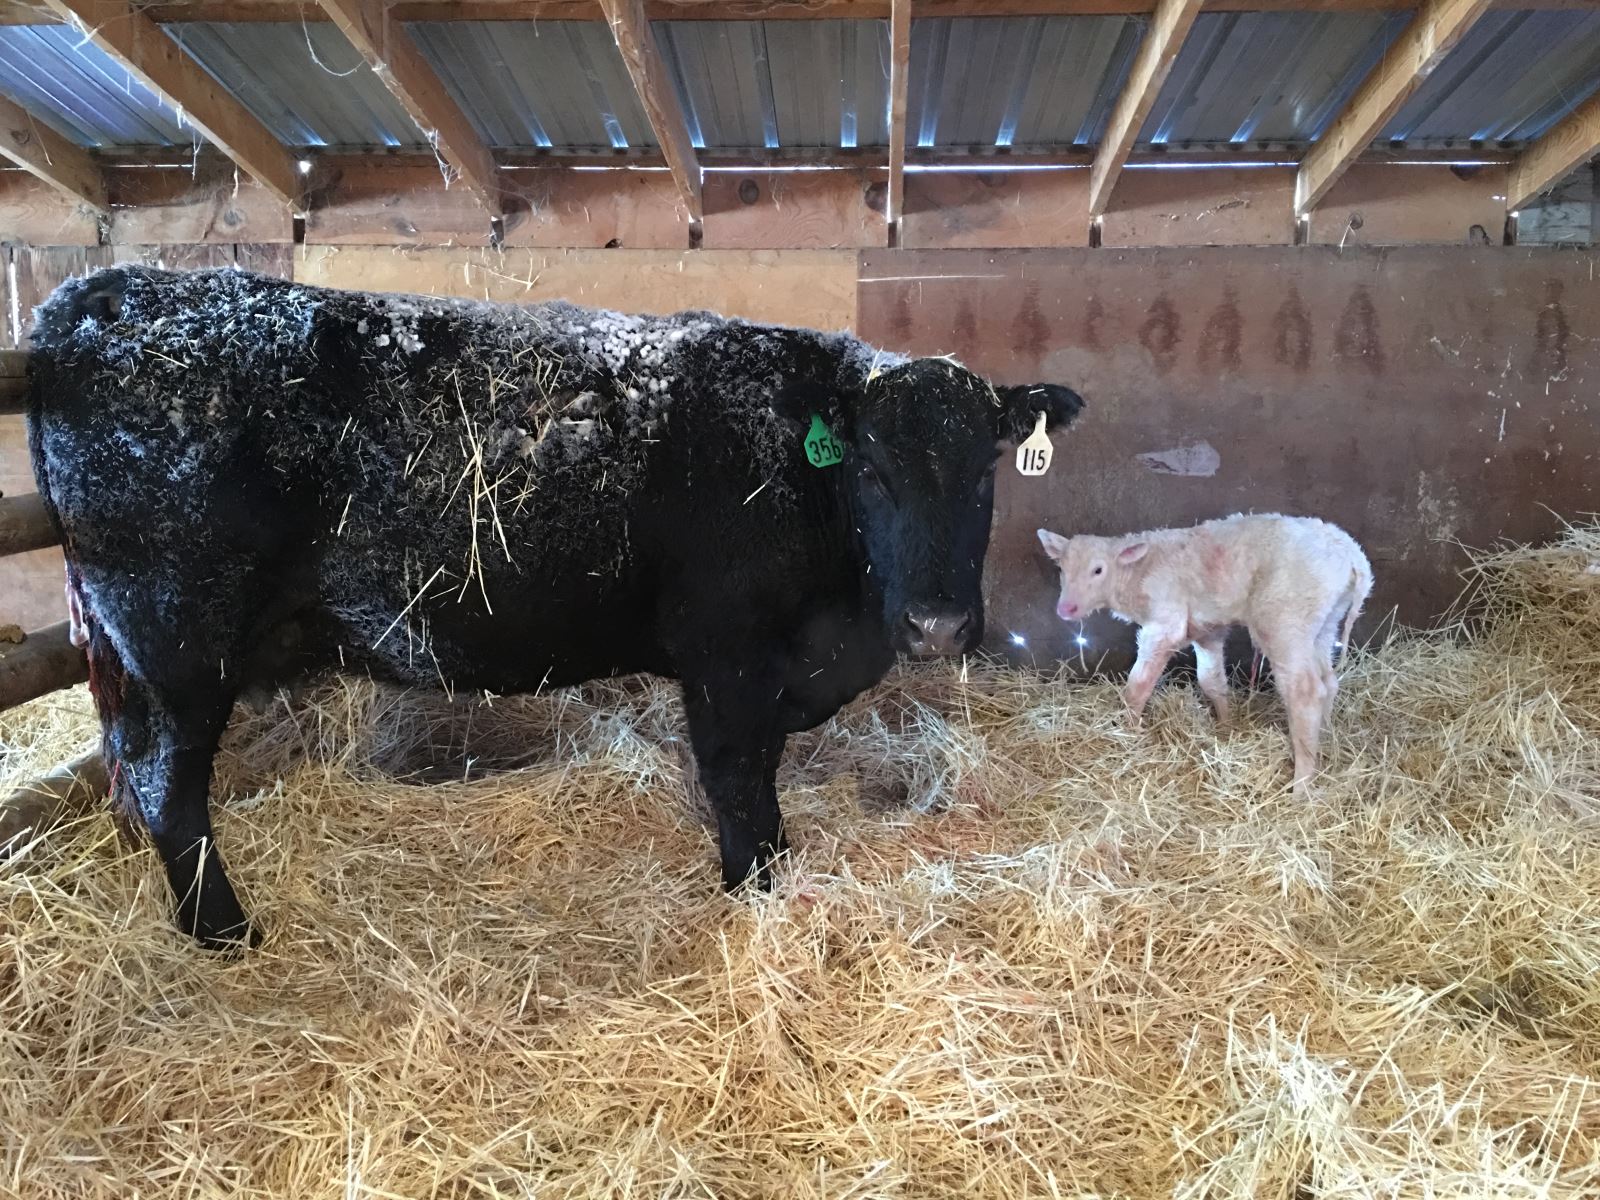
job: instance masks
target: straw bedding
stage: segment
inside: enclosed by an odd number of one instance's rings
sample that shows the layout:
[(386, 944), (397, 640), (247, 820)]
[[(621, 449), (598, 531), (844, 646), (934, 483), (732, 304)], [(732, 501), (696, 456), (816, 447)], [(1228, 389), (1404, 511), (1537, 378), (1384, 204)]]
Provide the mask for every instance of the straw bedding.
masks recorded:
[[(1546, 549), (1517, 549), (1480, 561), (1471, 617), (1446, 634), (1408, 636), (1346, 665), (1321, 803), (1302, 806), (1286, 795), (1288, 751), (1277, 703), (1256, 695), (1235, 734), (1218, 739), (1189, 688), (1164, 688), (1143, 737), (1124, 730), (1113, 686), (975, 665), (907, 670), (792, 747), (779, 782), (797, 854), (773, 896), (731, 899), (718, 892), (705, 813), (685, 800), (680, 715), (669, 688), (637, 680), (472, 707), (346, 683), (240, 723), (218, 765), (222, 844), (268, 943), (238, 964), (206, 957), (171, 931), (164, 883), (150, 851), (123, 849), (103, 813), (58, 830), (0, 873), (0, 1190), (21, 1196), (1236, 1197), (1596, 1197), (1600, 1181), (1600, 528), (1580, 528)], [(85, 697), (69, 692), (2, 716), (5, 782), (19, 781), (82, 749), (92, 735)]]

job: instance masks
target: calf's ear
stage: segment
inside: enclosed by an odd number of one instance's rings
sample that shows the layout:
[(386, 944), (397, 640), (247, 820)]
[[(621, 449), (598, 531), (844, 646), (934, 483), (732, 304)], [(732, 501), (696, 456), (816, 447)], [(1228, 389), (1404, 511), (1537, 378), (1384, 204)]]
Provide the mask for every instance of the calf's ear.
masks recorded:
[(1132, 543), (1121, 548), (1116, 557), (1116, 561), (1122, 565), (1130, 565), (1137, 562), (1145, 556), (1149, 548), (1148, 543), (1140, 541)]
[(1048, 530), (1042, 528), (1037, 530), (1037, 534), (1046, 554), (1053, 560), (1059, 562), (1065, 557), (1068, 547), (1068, 540)]
[(1045, 414), (1047, 430), (1052, 431), (1068, 427), (1081, 411), (1085, 403), (1076, 392), (1066, 387), (1052, 384), (1035, 384), (995, 389), (999, 405), (996, 421), (996, 441), (1021, 442), (1031, 434), (1041, 412)]

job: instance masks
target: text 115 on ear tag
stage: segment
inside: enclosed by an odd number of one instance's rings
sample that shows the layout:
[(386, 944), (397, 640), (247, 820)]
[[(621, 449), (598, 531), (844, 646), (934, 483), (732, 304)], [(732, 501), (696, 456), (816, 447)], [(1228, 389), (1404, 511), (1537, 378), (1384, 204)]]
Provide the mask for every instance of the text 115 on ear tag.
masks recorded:
[(1053, 454), (1053, 447), (1046, 431), (1047, 413), (1039, 412), (1033, 433), (1017, 448), (1016, 467), (1019, 473), (1025, 476), (1041, 476), (1048, 471)]
[(824, 468), (838, 464), (843, 458), (842, 446), (824, 422), (820, 414), (813, 414), (812, 422), (805, 439), (804, 446), (808, 460), (815, 468)]

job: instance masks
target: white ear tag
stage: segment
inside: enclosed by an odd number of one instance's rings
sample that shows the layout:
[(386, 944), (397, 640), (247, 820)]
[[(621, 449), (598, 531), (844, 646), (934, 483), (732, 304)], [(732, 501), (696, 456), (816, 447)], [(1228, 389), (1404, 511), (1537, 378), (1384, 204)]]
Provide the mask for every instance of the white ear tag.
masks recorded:
[(1046, 431), (1047, 414), (1041, 411), (1038, 415), (1033, 433), (1017, 448), (1016, 467), (1019, 473), (1025, 476), (1041, 476), (1048, 471), (1053, 454), (1053, 447)]

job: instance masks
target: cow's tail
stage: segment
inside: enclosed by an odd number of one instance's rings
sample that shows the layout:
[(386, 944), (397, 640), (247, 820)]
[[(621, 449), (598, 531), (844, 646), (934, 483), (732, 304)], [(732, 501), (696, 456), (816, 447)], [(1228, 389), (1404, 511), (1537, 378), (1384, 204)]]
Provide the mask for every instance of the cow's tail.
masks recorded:
[(125, 837), (136, 839), (143, 827), (133, 791), (114, 751), (127, 702), (129, 675), (121, 656), (95, 611), (91, 594), (85, 590), (71, 530), (60, 511), (43, 445), (49, 409), (58, 383), (57, 360), (72, 353), (74, 339), (83, 336), (85, 318), (101, 321), (116, 319), (129, 280), (126, 268), (112, 268), (63, 284), (37, 310), (29, 363), (30, 382), (27, 413), (28, 444), (39, 497), (62, 547), (65, 563), (65, 587), (74, 640), (85, 646), (88, 668), (88, 685), (100, 719), (102, 739), (101, 749), (110, 782), (110, 797), (116, 819)]

